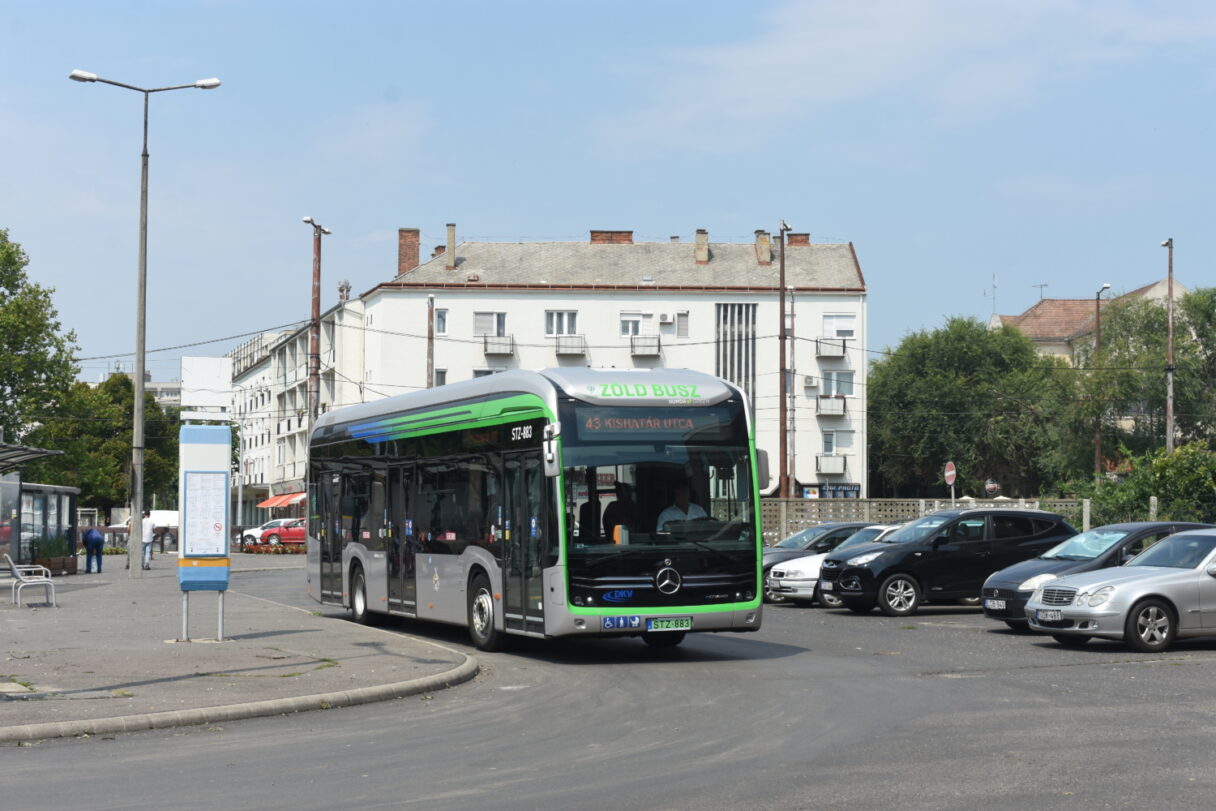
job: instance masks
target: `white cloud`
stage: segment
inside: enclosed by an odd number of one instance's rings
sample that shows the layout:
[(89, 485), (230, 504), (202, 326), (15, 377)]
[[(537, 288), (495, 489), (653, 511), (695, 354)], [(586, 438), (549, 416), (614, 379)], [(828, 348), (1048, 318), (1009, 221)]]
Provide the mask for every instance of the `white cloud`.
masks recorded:
[(673, 51), (667, 54), (662, 73), (647, 80), (654, 91), (641, 107), (597, 123), (604, 138), (627, 143), (651, 142), (684, 148), (730, 149), (762, 142), (768, 134), (836, 105), (891, 93), (924, 107), (926, 116), (942, 125), (983, 118), (1029, 102), (1046, 83), (1083, 74), (1106, 65), (1147, 58), (1166, 48), (1211, 42), (1216, 36), (1216, 5), (1199, 2), (1144, 3), (1041, 0), (868, 0), (807, 0), (783, 4), (764, 16), (765, 29), (756, 36), (727, 45)]

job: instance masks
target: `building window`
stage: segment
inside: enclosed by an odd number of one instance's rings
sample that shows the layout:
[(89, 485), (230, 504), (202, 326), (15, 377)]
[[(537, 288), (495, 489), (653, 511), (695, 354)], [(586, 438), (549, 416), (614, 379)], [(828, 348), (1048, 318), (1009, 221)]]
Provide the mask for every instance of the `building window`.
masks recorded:
[(628, 336), (639, 335), (641, 332), (642, 312), (622, 312), (620, 315), (620, 336)]
[(689, 316), (688, 312), (681, 312), (676, 314), (676, 337), (681, 338), (685, 338), (689, 337)]
[(851, 338), (855, 337), (856, 316), (851, 314), (824, 314), (823, 319), (823, 337), (832, 338)]
[(545, 311), (545, 332), (546, 336), (572, 335), (577, 334), (577, 311)]
[(506, 337), (506, 312), (474, 312), (474, 335), (483, 336)]
[(854, 371), (825, 371), (823, 378), (823, 389), (822, 394), (826, 396), (836, 395), (843, 396), (853, 396), (854, 390)]
[(446, 385), (447, 381), (447, 369), (434, 369), (434, 378), (433, 385), (438, 386)]
[(828, 455), (832, 455), (853, 447), (853, 431), (824, 431), (822, 434), (823, 446), (823, 454)]
[(437, 309), (434, 311), (435, 319), (435, 333), (439, 335), (446, 335), (448, 331), (447, 326), (448, 309)]
[(749, 396), (754, 396), (756, 384), (756, 334), (757, 304), (716, 304), (715, 374), (737, 385)]

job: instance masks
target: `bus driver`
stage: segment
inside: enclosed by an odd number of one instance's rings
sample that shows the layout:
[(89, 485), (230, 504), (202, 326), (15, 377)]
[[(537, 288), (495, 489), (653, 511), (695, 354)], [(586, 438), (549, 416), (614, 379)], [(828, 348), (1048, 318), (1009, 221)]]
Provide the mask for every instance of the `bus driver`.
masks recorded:
[(659, 516), (656, 527), (656, 531), (663, 531), (665, 526), (668, 522), (690, 520), (701, 518), (708, 518), (707, 514), (701, 506), (690, 501), (690, 490), (687, 483), (681, 482), (674, 487), (674, 503), (662, 511)]

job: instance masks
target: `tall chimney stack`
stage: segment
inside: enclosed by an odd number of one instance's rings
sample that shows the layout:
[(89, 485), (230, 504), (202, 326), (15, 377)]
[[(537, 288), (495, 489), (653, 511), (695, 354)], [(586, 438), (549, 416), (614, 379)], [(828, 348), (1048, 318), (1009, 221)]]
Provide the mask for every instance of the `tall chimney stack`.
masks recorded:
[(762, 229), (755, 230), (756, 245), (755, 247), (758, 264), (762, 266), (769, 266), (772, 262), (771, 238), (769, 233)]
[(398, 275), (404, 275), (417, 267), (419, 263), (420, 230), (416, 228), (399, 228), (398, 263)]
[(708, 237), (708, 231), (705, 229), (696, 229), (694, 254), (696, 264), (703, 265), (708, 264), (710, 257)]
[(789, 233), (787, 236), (787, 245), (791, 247), (810, 247), (810, 233)]
[(446, 257), (447, 255), (446, 269), (450, 270), (454, 270), (457, 264), (456, 249), (456, 223), (448, 223), (446, 227), (447, 229), (447, 244)]

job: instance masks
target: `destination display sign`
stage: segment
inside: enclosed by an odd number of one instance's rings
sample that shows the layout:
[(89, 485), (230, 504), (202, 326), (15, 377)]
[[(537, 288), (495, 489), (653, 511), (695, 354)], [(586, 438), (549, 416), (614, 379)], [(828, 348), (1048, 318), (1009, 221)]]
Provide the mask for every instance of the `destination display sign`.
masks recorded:
[(683, 441), (695, 438), (702, 441), (721, 439), (729, 430), (729, 412), (726, 408), (672, 409), (585, 407), (576, 408), (577, 432), (579, 439), (593, 441), (618, 441), (636, 439), (647, 441), (662, 440)]

